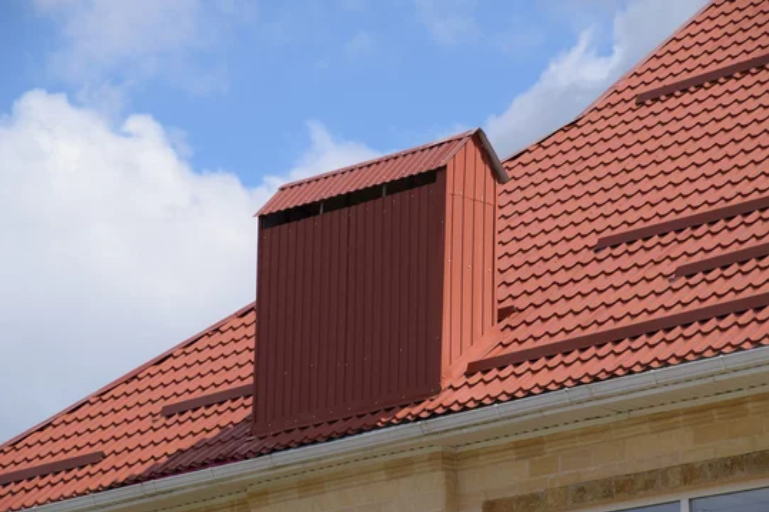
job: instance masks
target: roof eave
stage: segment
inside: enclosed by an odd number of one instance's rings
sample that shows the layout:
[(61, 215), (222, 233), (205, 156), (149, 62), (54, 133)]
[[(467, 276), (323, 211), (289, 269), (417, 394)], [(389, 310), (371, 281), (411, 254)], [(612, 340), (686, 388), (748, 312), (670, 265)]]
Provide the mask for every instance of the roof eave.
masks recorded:
[(607, 423), (635, 416), (676, 409), (764, 392), (769, 380), (769, 347), (762, 347), (562, 390), (430, 419), (377, 430), (336, 440), (164, 478), (27, 509), (36, 512), (102, 512), (136, 508), (151, 510), (162, 500), (184, 501), (187, 497), (210, 489), (212, 498), (222, 486), (242, 486), (243, 493), (256, 480), (266, 480), (275, 475), (321, 469), (342, 462), (355, 462), (364, 452), (367, 458), (397, 455), (398, 451), (432, 447), (453, 447), (470, 439), (475, 442), (505, 442), (580, 427), (598, 422)]

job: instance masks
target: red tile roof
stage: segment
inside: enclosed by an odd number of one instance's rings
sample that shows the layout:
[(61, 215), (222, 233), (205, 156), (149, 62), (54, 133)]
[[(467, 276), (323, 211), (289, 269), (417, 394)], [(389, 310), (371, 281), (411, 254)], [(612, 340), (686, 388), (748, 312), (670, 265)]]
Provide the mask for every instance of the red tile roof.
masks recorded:
[[(503, 322), (499, 339), (492, 339), (483, 357), (495, 357), (602, 332), (627, 328), (632, 337), (611, 339), (566, 353), (526, 360), (456, 377), (438, 396), (409, 406), (294, 430), (261, 439), (249, 438), (251, 398), (246, 395), (164, 417), (164, 406), (246, 385), (251, 382), (254, 312), (247, 308), (0, 449), (0, 475), (103, 450), (105, 459), (79, 468), (0, 485), (0, 511), (15, 510), (195, 469), (352, 434), (387, 425), (443, 414), (769, 344), (769, 308), (759, 307), (644, 332), (632, 331), (635, 325), (769, 292), (769, 259), (754, 258), (676, 278), (678, 266), (763, 244), (769, 231), (769, 209), (739, 209), (735, 216), (714, 216), (710, 211), (769, 196), (769, 107), (764, 96), (769, 87), (769, 68), (760, 65), (636, 104), (639, 94), (769, 53), (769, 2), (762, 0), (715, 1), (644, 62), (618, 82), (576, 121), (509, 159), (504, 165), (513, 178), (499, 191), (498, 303), (516, 308)], [(599, 238), (647, 227), (647, 236), (595, 250)], [(698, 214), (703, 222), (661, 231), (653, 226)]]

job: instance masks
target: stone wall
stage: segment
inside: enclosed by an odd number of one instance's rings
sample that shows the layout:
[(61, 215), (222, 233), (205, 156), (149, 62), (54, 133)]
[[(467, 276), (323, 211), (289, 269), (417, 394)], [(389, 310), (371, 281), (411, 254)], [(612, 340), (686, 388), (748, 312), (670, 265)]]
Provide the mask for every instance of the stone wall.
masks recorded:
[(439, 449), (406, 455), (384, 462), (377, 460), (302, 478), (264, 483), (253, 490), (248, 503), (251, 512), (291, 512), (295, 511), (338, 512), (432, 511), (457, 512), (485, 511), (492, 512), (552, 512), (574, 510), (598, 504), (626, 502), (633, 499), (713, 486), (717, 483), (745, 481), (769, 477), (769, 394), (711, 405), (625, 420), (611, 424), (478, 448), (460, 447), (457, 451)]

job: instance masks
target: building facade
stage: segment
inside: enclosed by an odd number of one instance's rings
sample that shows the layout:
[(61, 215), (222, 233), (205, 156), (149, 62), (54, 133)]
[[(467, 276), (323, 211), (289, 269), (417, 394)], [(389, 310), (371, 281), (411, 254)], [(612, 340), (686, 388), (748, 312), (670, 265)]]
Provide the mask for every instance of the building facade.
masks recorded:
[(259, 212), (256, 301), (0, 447), (0, 512), (260, 511), (416, 511), (755, 512), (769, 510), (769, 215), (769, 0), (713, 0), (568, 125), (502, 161), (480, 129), (283, 186)]

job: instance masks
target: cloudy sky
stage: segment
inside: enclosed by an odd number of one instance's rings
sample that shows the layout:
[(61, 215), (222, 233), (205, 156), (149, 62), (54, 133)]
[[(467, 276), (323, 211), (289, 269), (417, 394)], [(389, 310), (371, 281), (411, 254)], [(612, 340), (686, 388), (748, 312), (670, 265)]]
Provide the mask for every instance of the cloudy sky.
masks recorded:
[(603, 90), (697, 10), (704, 0), (375, 0), (10, 0), (0, 3), (0, 349), (0, 441), (8, 439), (254, 299), (255, 227), (251, 216), (280, 183), (425, 142), (472, 127), (483, 126), (502, 157), (569, 121)]

